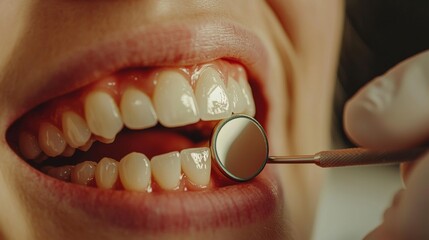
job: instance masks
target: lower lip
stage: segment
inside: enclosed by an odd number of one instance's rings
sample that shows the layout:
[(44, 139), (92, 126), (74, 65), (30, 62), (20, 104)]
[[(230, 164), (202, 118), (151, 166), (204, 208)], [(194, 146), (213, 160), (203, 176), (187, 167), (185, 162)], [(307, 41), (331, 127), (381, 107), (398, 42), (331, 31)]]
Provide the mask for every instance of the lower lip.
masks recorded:
[(226, 228), (237, 228), (272, 217), (279, 212), (279, 208), (282, 202), (282, 197), (274, 176), (269, 170), (265, 170), (256, 178), (249, 182), (201, 191), (150, 193), (146, 193), (112, 190), (103, 190), (60, 181), (45, 175), (27, 164), (24, 164), (30, 178), (34, 184), (31, 188), (35, 195), (45, 194), (44, 198), (45, 204), (62, 202), (61, 205), (82, 213), (92, 219), (97, 219), (97, 222), (102, 222), (108, 226), (123, 228), (132, 231), (143, 231), (147, 234), (153, 234), (165, 232), (175, 233), (184, 232), (194, 229), (203, 230)]

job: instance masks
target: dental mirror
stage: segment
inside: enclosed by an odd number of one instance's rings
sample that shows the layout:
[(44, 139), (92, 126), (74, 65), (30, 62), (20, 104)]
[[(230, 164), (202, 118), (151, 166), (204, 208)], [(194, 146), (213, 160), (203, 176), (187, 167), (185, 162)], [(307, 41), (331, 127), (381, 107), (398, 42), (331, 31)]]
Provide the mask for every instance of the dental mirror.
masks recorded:
[(360, 148), (354, 148), (324, 151), (311, 155), (277, 156), (269, 156), (269, 144), (264, 130), (257, 120), (249, 116), (241, 114), (237, 114), (221, 121), (217, 124), (213, 131), (210, 144), (211, 148), (213, 164), (221, 173), (232, 180), (242, 182), (250, 180), (257, 176), (264, 168), (267, 163), (300, 164), (315, 164), (321, 167), (334, 167), (360, 165), (379, 164), (396, 163), (414, 160), (428, 150), (427, 148), (419, 148), (396, 151), (377, 151)]

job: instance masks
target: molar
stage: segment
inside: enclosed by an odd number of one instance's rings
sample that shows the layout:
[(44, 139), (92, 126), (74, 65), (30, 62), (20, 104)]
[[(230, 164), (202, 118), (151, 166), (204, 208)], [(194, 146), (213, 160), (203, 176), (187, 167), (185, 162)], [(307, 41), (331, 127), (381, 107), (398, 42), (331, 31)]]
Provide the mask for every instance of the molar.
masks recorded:
[(175, 152), (168, 153), (156, 156), (151, 159), (151, 163), (152, 173), (156, 181), (161, 188), (168, 190), (172, 190), (178, 187), (180, 181), (181, 173), (181, 167), (180, 156), (179, 152), (175, 151)]
[(143, 129), (155, 126), (157, 123), (157, 117), (151, 101), (147, 95), (143, 92), (134, 88), (128, 88), (123, 94), (120, 105), (122, 115), (122, 119), (125, 125), (130, 129)]
[(76, 183), (82, 185), (87, 185), (93, 180), (95, 175), (95, 171), (97, 163), (92, 161), (86, 161), (76, 165), (73, 169), (71, 175), (71, 182)]
[(79, 147), (79, 150), (86, 152), (87, 151), (91, 148), (92, 144), (96, 141), (94, 140), (96, 139), (90, 138), (83, 146)]
[(132, 152), (121, 159), (118, 169), (119, 169), (119, 176), (123, 186), (126, 190), (139, 191), (147, 191), (150, 185), (151, 175), (151, 169), (149, 161), (147, 157), (143, 153)]
[(185, 174), (191, 182), (197, 185), (202, 186), (208, 186), (210, 179), (211, 167), (210, 150), (206, 146), (202, 148), (196, 148), (186, 149), (182, 150), (180, 154), (181, 160), (182, 169)]
[(62, 113), (62, 123), (63, 133), (66, 140), (69, 145), (74, 148), (80, 147), (84, 145), (88, 141), (91, 136), (91, 132), (88, 127), (86, 121), (80, 116), (74, 112), (70, 111)]
[(33, 135), (25, 131), (21, 132), (20, 131), (19, 140), (19, 148), (22, 155), (27, 159), (36, 159), (40, 154), (42, 150), (40, 149), (37, 138)]
[(38, 140), (40, 148), (42, 149), (45, 154), (51, 157), (55, 157), (59, 155), (65, 150), (66, 144), (65, 140), (62, 133), (58, 128), (51, 124), (46, 122), (43, 122), (40, 126)]
[(66, 157), (70, 157), (74, 155), (76, 149), (67, 145), (65, 149), (61, 155)]
[(118, 162), (115, 160), (111, 158), (104, 157), (97, 165), (96, 169), (95, 170), (95, 177), (96, 183), (99, 188), (105, 189), (109, 189), (113, 188), (113, 187), (116, 182), (118, 178)]
[(100, 136), (107, 139), (111, 139), (115, 138), (116, 134), (122, 129), (123, 125), (120, 114), (119, 110), (114, 100), (108, 93), (100, 91), (94, 91), (87, 96), (85, 100), (85, 115), (89, 128), (93, 134)]
[(57, 179), (62, 180), (68, 182), (71, 180), (71, 174), (74, 168), (74, 166), (68, 165), (64, 166), (58, 167), (49, 167), (45, 169), (46, 174)]
[(176, 127), (196, 123), (199, 119), (198, 109), (193, 91), (187, 79), (178, 72), (168, 70), (160, 73), (157, 80), (158, 81), (154, 91), (153, 101), (160, 123), (167, 127)]
[(228, 117), (232, 114), (230, 103), (224, 82), (222, 81), (220, 73), (211, 67), (207, 67), (199, 76), (195, 92), (196, 97), (200, 113), (201, 120), (216, 120), (223, 119)]

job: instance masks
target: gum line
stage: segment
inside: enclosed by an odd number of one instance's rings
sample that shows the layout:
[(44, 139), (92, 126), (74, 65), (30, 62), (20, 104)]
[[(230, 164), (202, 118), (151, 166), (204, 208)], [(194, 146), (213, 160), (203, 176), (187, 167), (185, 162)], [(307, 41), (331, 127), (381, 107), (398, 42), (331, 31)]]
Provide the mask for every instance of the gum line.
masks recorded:
[[(154, 91), (159, 75), (165, 73), (166, 69), (159, 69), (155, 70), (130, 70), (119, 72), (117, 75), (107, 78), (81, 90), (56, 99), (45, 104), (25, 116), (20, 124), (20, 149), (26, 159), (35, 159), (37, 163), (44, 161), (48, 156), (53, 157), (61, 154), (64, 156), (72, 156), (77, 148), (82, 151), (88, 151), (95, 140), (106, 143), (110, 143), (114, 141), (114, 136), (122, 129), (123, 125), (120, 114), (117, 107), (107, 110), (114, 112), (119, 120), (114, 119), (108, 123), (107, 129), (115, 129), (113, 133), (107, 134), (102, 134), (106, 127), (98, 126), (105, 124), (102, 122), (88, 127), (86, 123), (88, 119), (88, 112), (84, 107), (85, 98), (94, 98), (98, 103), (101, 99), (105, 101), (114, 101), (111, 105), (119, 105), (118, 102), (121, 102), (120, 96), (124, 97), (124, 93), (128, 93), (131, 86), (137, 89), (143, 90), (151, 99), (157, 96)], [(241, 66), (236, 65), (220, 60), (214, 62), (186, 68), (179, 68), (174, 70), (179, 74), (186, 75), (188, 80), (195, 92), (198, 77), (211, 69), (217, 69), (221, 80), (226, 84), (234, 82), (234, 79), (245, 79), (247, 85), (247, 81), (244, 70)], [(80, 136), (84, 136), (84, 140), (77, 144), (72, 142), (68, 136), (64, 134), (64, 117), (66, 114), (69, 119), (74, 119), (73, 127), (78, 123), (85, 130), (79, 132)], [(254, 107), (253, 98), (249, 87), (246, 85), (242, 89), (250, 92), (249, 96), (244, 94), (241, 98), (241, 102), (246, 101), (251, 105), (250, 115), (254, 115)], [(134, 129), (140, 129), (149, 128), (155, 125), (157, 121), (156, 117), (149, 120), (149, 124)], [(230, 116), (231, 110), (228, 114), (214, 113), (214, 119), (220, 119)], [(45, 143), (48, 147), (43, 148), (44, 155), (38, 147), (39, 142)], [(185, 125), (198, 121), (198, 119), (188, 120), (177, 125)], [(219, 104), (222, 100), (216, 101), (210, 104)], [(130, 124), (124, 123), (127, 127), (133, 129)], [(122, 111), (122, 118), (126, 121), (126, 117)], [(108, 116), (103, 119), (112, 119), (112, 117)], [(97, 118), (97, 116), (91, 117), (91, 111), (89, 118)], [(162, 120), (160, 118), (161, 124), (166, 125)], [(243, 108), (236, 113), (242, 113)], [(152, 113), (148, 112), (146, 118)], [(248, 96), (245, 100), (243, 96)]]

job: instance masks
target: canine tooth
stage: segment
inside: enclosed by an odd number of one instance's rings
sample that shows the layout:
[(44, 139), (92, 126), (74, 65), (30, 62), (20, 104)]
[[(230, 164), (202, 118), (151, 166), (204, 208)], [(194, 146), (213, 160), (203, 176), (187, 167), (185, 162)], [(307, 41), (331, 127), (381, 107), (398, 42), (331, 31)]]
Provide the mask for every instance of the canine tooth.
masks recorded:
[(22, 155), (27, 159), (35, 159), (40, 155), (41, 151), (36, 136), (29, 133), (25, 131), (24, 131), (20, 133), (19, 138), (19, 148)]
[(222, 81), (220, 73), (211, 67), (207, 67), (199, 76), (195, 92), (196, 97), (200, 113), (201, 120), (214, 120), (223, 119), (229, 117), (232, 113), (228, 96), (224, 82)]
[(242, 90), (238, 82), (231, 77), (229, 77), (227, 85), (227, 90), (229, 94), (229, 98), (232, 106), (232, 111), (235, 113), (243, 113), (246, 107), (247, 103), (247, 101), (243, 94)]
[(130, 129), (142, 129), (151, 127), (157, 125), (157, 117), (151, 101), (147, 95), (143, 92), (134, 88), (128, 88), (123, 94), (120, 105), (122, 115), (122, 119), (125, 125)]
[(76, 165), (73, 169), (71, 175), (71, 182), (76, 183), (82, 185), (87, 185), (94, 179), (95, 171), (97, 163), (92, 161), (86, 161)]
[(104, 157), (97, 165), (95, 172), (95, 177), (96, 183), (99, 188), (106, 189), (111, 189), (116, 182), (118, 178), (118, 162), (115, 160), (110, 158)]
[(240, 72), (239, 83), (241, 87), (243, 95), (246, 100), (246, 108), (244, 113), (248, 114), (246, 115), (254, 116), (256, 111), (256, 109), (252, 92), (251, 88), (247, 80), (246, 73), (245, 75), (244, 69), (241, 69), (240, 67)]
[(85, 102), (85, 115), (90, 131), (96, 135), (103, 137), (107, 139), (113, 139), (123, 126), (119, 110), (113, 98), (107, 93), (100, 91), (96, 91), (91, 93), (86, 97)]
[(199, 119), (199, 114), (193, 90), (188, 82), (180, 73), (173, 71), (162, 71), (158, 77), (158, 82), (153, 95), (153, 101), (160, 123), (167, 127), (173, 127), (182, 126), (197, 122)]
[(70, 157), (74, 155), (72, 154), (74, 154), (76, 149), (67, 145), (67, 146), (61, 155), (66, 157)]
[(80, 116), (74, 112), (68, 111), (62, 114), (62, 123), (63, 133), (65, 138), (67, 142), (71, 147), (76, 148), (84, 145), (88, 141), (91, 136), (91, 132), (88, 127), (86, 121)]
[(121, 159), (119, 163), (119, 176), (123, 186), (126, 190), (139, 191), (146, 191), (150, 185), (151, 175), (151, 169), (149, 161), (147, 157), (143, 154), (135, 152), (132, 152)]
[(151, 165), (152, 173), (154, 178), (161, 188), (168, 190), (172, 190), (178, 187), (180, 180), (181, 174), (181, 170), (180, 155), (178, 151), (155, 156), (151, 159)]
[(40, 148), (42, 149), (45, 154), (51, 157), (54, 157), (60, 155), (64, 150), (66, 146), (66, 143), (64, 138), (60, 130), (53, 125), (45, 122), (46, 123), (42, 123), (39, 129), (39, 133), (38, 140)]
[(210, 152), (209, 148), (204, 147), (202, 148), (196, 148), (186, 149), (182, 150), (180, 154), (181, 158), (181, 163), (183, 171), (190, 181), (197, 185), (203, 186), (207, 186), (210, 180), (211, 166)]
[(46, 174), (60, 180), (67, 181), (67, 182), (71, 180), (71, 174), (74, 168), (74, 166), (68, 165), (64, 166), (58, 167), (52, 167), (45, 170)]

